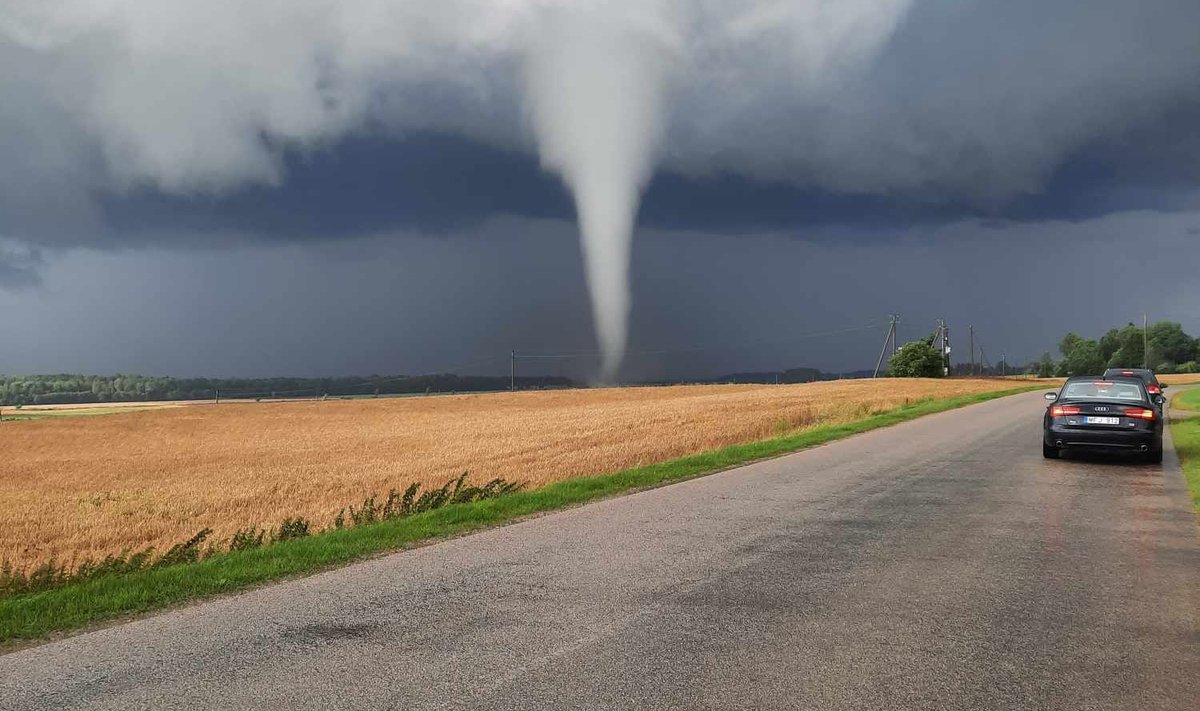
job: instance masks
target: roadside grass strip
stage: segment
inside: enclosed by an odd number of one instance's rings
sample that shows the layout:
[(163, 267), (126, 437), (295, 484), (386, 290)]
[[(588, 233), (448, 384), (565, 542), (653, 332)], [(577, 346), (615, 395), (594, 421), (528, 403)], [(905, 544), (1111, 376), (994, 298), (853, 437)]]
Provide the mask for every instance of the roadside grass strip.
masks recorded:
[[(729, 446), (709, 452), (599, 476), (582, 477), (465, 504), (456, 504), (392, 520), (327, 531), (271, 545), (216, 554), (201, 560), (96, 577), (58, 588), (0, 598), (0, 643), (36, 639), (105, 621), (160, 609), (198, 599), (234, 592), (272, 581), (308, 574), (376, 555), (512, 522), (534, 514), (558, 510), (617, 495), (690, 479), (764, 459), (771, 458), (923, 416), (1045, 387), (1038, 385), (953, 398), (923, 400), (845, 424), (821, 426), (767, 440)], [(1200, 421), (1195, 422), (1191, 442), (1193, 481), (1200, 484)], [(1181, 458), (1186, 448), (1187, 434), (1176, 435)]]
[(1200, 387), (1187, 390), (1181, 393), (1174, 398), (1171, 404), (1176, 408), (1194, 411), (1200, 411)]
[[(1174, 421), (1171, 425), (1171, 433), (1174, 444), (1181, 463), (1192, 501), (1198, 515), (1200, 515), (1200, 416), (1187, 419)], [(1200, 393), (1200, 390), (1196, 390), (1192, 393)]]

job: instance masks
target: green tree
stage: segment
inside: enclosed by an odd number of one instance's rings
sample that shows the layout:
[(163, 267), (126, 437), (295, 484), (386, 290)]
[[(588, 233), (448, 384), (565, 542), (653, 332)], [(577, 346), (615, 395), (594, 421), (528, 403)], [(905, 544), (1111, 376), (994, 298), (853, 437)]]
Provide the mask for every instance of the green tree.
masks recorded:
[(1090, 339), (1085, 339), (1073, 333), (1068, 333), (1060, 343), (1060, 351), (1064, 358), (1057, 371), (1057, 375), (1096, 375), (1103, 372), (1105, 365), (1100, 346), (1098, 342)]
[(1120, 349), (1121, 343), (1121, 333), (1118, 329), (1114, 328), (1104, 334), (1099, 341), (1099, 346), (1102, 357), (1107, 364), (1115, 353)]
[(1054, 377), (1057, 369), (1057, 365), (1049, 352), (1044, 352), (1036, 365), (1036, 374), (1040, 377), (1045, 378)]
[(933, 346), (931, 341), (923, 340), (908, 343), (901, 347), (889, 363), (888, 372), (889, 377), (916, 377), (937, 378), (943, 376), (943, 359), (938, 349)]
[(1181, 324), (1174, 322), (1164, 322), (1153, 323), (1147, 330), (1151, 365), (1162, 363), (1173, 365), (1187, 362), (1197, 357), (1196, 348), (1198, 342), (1183, 331)]
[(1143, 330), (1130, 323), (1116, 332), (1115, 342), (1118, 348), (1105, 360), (1107, 367), (1125, 367), (1129, 368), (1142, 367), (1145, 353), (1144, 349)]
[(1059, 346), (1059, 352), (1066, 356), (1082, 343), (1086, 340), (1073, 332), (1068, 332), (1061, 340)]

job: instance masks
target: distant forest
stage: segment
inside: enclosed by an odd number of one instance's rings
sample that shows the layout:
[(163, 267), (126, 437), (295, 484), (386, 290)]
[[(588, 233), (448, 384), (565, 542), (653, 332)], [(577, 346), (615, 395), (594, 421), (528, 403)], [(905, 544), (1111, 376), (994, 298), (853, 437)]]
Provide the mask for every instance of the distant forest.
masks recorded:
[(1045, 353), (1038, 362), (1030, 366), (1030, 371), (1044, 377), (1074, 375), (1097, 375), (1109, 367), (1132, 368), (1142, 367), (1144, 363), (1157, 373), (1200, 373), (1200, 340), (1185, 333), (1179, 323), (1165, 321), (1152, 324), (1145, 330), (1131, 323), (1119, 329), (1111, 329), (1098, 340), (1088, 339), (1073, 333), (1066, 334), (1058, 346), (1063, 358), (1057, 361), (1050, 353)]
[[(361, 396), (403, 394), (494, 391), (509, 389), (510, 379), (506, 376), (462, 376), (451, 374), (411, 376), (380, 376), (321, 378), (220, 379), (153, 377), (133, 375), (98, 376), (60, 374), (28, 376), (0, 376), (0, 406), (176, 400), (203, 400), (216, 398), (219, 390), (221, 398), (255, 399), (336, 396)], [(517, 377), (518, 389), (568, 388), (576, 385), (569, 377)]]

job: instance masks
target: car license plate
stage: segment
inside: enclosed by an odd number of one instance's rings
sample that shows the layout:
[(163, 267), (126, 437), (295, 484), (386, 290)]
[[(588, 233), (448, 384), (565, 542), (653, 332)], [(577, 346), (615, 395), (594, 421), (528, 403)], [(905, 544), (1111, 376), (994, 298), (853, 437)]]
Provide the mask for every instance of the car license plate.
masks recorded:
[(1091, 416), (1087, 416), (1085, 419), (1085, 423), (1089, 424), (1112, 425), (1120, 424), (1120, 417)]

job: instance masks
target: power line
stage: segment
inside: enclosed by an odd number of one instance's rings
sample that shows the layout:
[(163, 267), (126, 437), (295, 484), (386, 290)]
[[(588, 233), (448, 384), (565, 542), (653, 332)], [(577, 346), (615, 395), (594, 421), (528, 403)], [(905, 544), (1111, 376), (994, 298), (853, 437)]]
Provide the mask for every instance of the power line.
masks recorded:
[[(730, 344), (681, 347), (667, 347), (650, 349), (630, 350), (626, 351), (625, 356), (654, 355), (729, 350), (736, 350), (767, 345), (782, 344), (802, 340), (832, 336), (872, 329), (878, 326), (879, 322), (873, 322), (864, 325), (834, 330), (802, 334), (784, 339), (779, 339)], [(519, 360), (544, 360), (598, 357), (605, 355), (602, 351), (584, 351), (569, 353), (530, 353), (521, 351), (518, 355)]]

